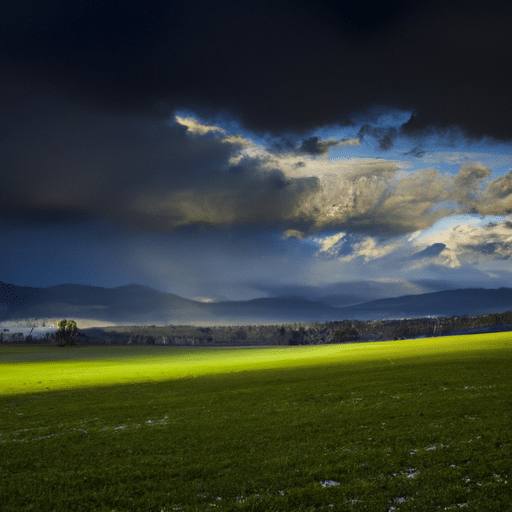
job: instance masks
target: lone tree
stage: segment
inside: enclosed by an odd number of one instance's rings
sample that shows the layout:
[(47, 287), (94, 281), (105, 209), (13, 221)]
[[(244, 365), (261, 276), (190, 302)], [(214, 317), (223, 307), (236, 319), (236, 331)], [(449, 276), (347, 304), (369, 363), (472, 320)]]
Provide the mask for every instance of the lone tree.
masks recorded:
[(57, 323), (59, 328), (55, 335), (58, 346), (65, 346), (74, 344), (77, 341), (78, 329), (75, 321), (68, 321), (65, 319)]

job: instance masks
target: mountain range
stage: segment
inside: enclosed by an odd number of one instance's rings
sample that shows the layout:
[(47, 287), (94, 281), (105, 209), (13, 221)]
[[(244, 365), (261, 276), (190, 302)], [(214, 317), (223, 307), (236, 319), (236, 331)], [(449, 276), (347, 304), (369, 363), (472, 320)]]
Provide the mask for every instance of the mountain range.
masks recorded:
[[(151, 324), (202, 325), (259, 324), (342, 320), (347, 319), (364, 320), (423, 317), (428, 316), (472, 316), (491, 313), (498, 313), (512, 310), (512, 288), (483, 289), (475, 288), (448, 290), (383, 298), (357, 303), (357, 291), (352, 283), (340, 284), (337, 292), (331, 286), (324, 296), (315, 300), (298, 296), (262, 298), (243, 301), (202, 302), (188, 299), (148, 287), (134, 284), (113, 288), (71, 284), (67, 284), (43, 288), (24, 287), (0, 282), (0, 321), (18, 320), (26, 318), (70, 318), (122, 325)], [(352, 291), (343, 295), (343, 289)]]

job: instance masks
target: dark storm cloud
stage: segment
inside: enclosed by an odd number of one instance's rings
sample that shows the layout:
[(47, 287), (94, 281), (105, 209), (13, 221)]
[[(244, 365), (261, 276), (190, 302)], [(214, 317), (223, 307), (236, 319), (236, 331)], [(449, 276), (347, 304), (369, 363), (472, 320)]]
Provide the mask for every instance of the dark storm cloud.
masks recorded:
[(413, 156), (417, 158), (421, 158), (425, 155), (426, 151), (420, 147), (418, 146), (417, 146), (410, 150), (411, 151), (405, 152), (402, 154), (405, 156), (409, 156), (407, 155)]
[(370, 136), (376, 139), (379, 145), (379, 149), (385, 151), (393, 148), (394, 142), (399, 132), (394, 128), (389, 128), (373, 127), (370, 125), (366, 124), (361, 127), (359, 131), (358, 136), (361, 141), (367, 136)]
[[(125, 4), (79, 0), (67, 4), (56, 0), (20, 2), (9, 0), (3, 3), (0, 19), (0, 66), (28, 80), (50, 83), (73, 98), (113, 111), (144, 112), (170, 111), (187, 107), (211, 122), (218, 114), (231, 115), (248, 128), (264, 134), (303, 133), (319, 126), (335, 123), (348, 124), (354, 115), (376, 106), (414, 111), (414, 115), (401, 129), (412, 136), (433, 129), (459, 128), (468, 136), (511, 140), (512, 103), (510, 97), (512, 58), (509, 39), (512, 3), (503, 1), (362, 1), (358, 2), (290, 1), (235, 2), (226, 0), (193, 3), (138, 0)], [(384, 147), (393, 141), (381, 140)]]
[(304, 139), (298, 151), (308, 153), (313, 155), (317, 155), (326, 154), (330, 147), (334, 146), (338, 143), (332, 140), (326, 141), (322, 141), (319, 137), (315, 136), (307, 139)]
[(287, 136), (282, 136), (275, 138), (267, 143), (267, 149), (275, 153), (286, 153), (305, 154), (314, 156), (327, 155), (330, 147), (340, 146), (357, 145), (358, 141), (357, 139), (348, 139), (332, 140), (334, 139), (324, 140), (317, 136), (313, 136), (302, 139), (297, 142), (293, 137)]
[[(0, 146), (2, 173), (0, 193), (0, 216), (7, 220), (43, 224), (81, 222), (86, 219), (101, 218), (142, 230), (165, 231), (193, 223), (221, 225), (278, 222), (290, 216), (303, 195), (313, 192), (317, 186), (315, 178), (287, 178), (281, 170), (264, 168), (261, 160), (239, 155), (242, 142), (227, 139), (212, 132), (199, 136), (189, 133), (186, 126), (173, 122), (164, 122), (154, 116), (131, 115), (125, 112), (107, 113), (89, 106), (73, 104), (54, 91), (28, 87), (23, 90), (12, 85), (11, 89), (4, 88), (5, 94), (0, 98), (1, 122), (7, 134)], [(236, 154), (240, 157), (236, 163), (229, 160)], [(16, 101), (20, 94), (26, 98), (24, 102)]]

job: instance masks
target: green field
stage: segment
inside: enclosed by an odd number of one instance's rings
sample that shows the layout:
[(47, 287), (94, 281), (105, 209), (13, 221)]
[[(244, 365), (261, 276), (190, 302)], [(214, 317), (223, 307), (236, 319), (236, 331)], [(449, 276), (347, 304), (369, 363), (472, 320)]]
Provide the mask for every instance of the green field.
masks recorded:
[(106, 346), (65, 348), (0, 346), (0, 511), (192, 511), (199, 510), (295, 511), (324, 510), (333, 511), (442, 510), (501, 511), (512, 510), (512, 332), (374, 343), (273, 348), (195, 348)]

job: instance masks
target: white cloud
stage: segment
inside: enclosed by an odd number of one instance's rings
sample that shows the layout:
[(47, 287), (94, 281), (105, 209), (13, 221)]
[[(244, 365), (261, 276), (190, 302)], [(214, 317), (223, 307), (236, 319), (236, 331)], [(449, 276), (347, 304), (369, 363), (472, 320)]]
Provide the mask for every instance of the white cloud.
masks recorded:
[(315, 237), (311, 238), (314, 242), (318, 243), (321, 247), (318, 252), (319, 253), (324, 252), (328, 253), (332, 253), (331, 249), (335, 246), (335, 244), (344, 237), (347, 233), (341, 232), (336, 234), (322, 238), (320, 237)]
[(427, 257), (415, 260), (411, 262), (407, 265), (407, 270), (417, 270), (427, 265), (437, 265), (443, 267), (456, 268), (460, 268), (461, 264), (458, 259), (456, 253), (451, 248), (445, 247), (439, 255), (432, 257)]
[(352, 245), (353, 252), (346, 256), (339, 258), (339, 262), (346, 262), (359, 257), (363, 258), (365, 263), (371, 260), (381, 258), (394, 252), (404, 246), (403, 240), (401, 239), (386, 243), (380, 243), (375, 238), (367, 236), (360, 242)]
[(220, 127), (202, 124), (198, 122), (195, 118), (191, 117), (187, 117), (175, 116), (176, 121), (183, 126), (187, 127), (188, 132), (203, 135), (209, 132), (218, 132), (226, 136), (226, 131)]
[(501, 154), (485, 152), (474, 153), (470, 152), (454, 151), (437, 151), (435, 152), (426, 152), (422, 158), (422, 162), (432, 164), (441, 163), (453, 165), (461, 165), (470, 161), (476, 161), (483, 162), (488, 167), (497, 167), (512, 166), (512, 155), (508, 154)]
[[(336, 145), (336, 146), (341, 147), (356, 147), (360, 145), (360, 139), (358, 138), (345, 138), (340, 140), (339, 140)], [(335, 160), (338, 158), (331, 158), (331, 160)]]
[(298, 230), (293, 229), (289, 229), (285, 231), (282, 236), (282, 239), (286, 239), (292, 237), (294, 237), (300, 240), (301, 239), (304, 237), (304, 233)]
[[(418, 247), (425, 247), (435, 244), (443, 244), (447, 246), (436, 258), (429, 262), (454, 268), (469, 265), (477, 265), (483, 268), (499, 268), (508, 269), (508, 260), (512, 255), (512, 217), (483, 217), (464, 215), (460, 215), (450, 218), (444, 219), (425, 232), (421, 233), (411, 240), (411, 244)], [(416, 264), (420, 266), (424, 262), (420, 260)]]

